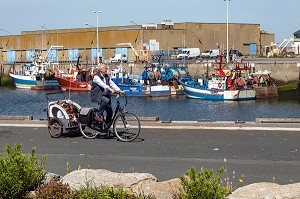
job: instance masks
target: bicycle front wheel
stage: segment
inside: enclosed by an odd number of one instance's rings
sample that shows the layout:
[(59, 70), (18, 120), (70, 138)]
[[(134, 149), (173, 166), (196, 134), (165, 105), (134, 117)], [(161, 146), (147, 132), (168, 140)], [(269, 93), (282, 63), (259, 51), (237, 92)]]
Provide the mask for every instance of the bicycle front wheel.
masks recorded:
[(125, 142), (129, 142), (135, 140), (139, 135), (141, 127), (140, 126), (140, 122), (138, 118), (134, 114), (130, 113), (121, 113), (116, 117), (114, 121), (113, 128), (114, 132), (118, 139)]
[(89, 139), (93, 139), (97, 137), (99, 133), (98, 131), (94, 129), (87, 125), (82, 125), (84, 124), (79, 123), (79, 127), (80, 131), (85, 138)]

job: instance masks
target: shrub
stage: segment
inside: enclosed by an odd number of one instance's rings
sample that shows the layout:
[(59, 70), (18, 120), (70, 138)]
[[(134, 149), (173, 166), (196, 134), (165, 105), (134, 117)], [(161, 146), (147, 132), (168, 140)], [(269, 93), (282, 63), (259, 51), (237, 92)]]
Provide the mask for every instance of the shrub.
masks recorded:
[(210, 170), (201, 168), (201, 171), (196, 173), (196, 171), (194, 167), (192, 167), (186, 172), (186, 176), (181, 176), (180, 179), (183, 189), (179, 189), (179, 194), (174, 198), (185, 199), (196, 199), (194, 198), (203, 199), (219, 199), (223, 198), (227, 195), (227, 191), (226, 187), (221, 187), (220, 182), (221, 184), (221, 176), (223, 173), (225, 169), (224, 168), (220, 168), (215, 176), (213, 170)]
[(40, 187), (36, 190), (36, 199), (63, 199), (69, 197), (69, 196), (71, 192), (69, 187), (68, 184), (64, 184), (61, 182), (57, 181), (53, 181), (48, 184), (44, 185)]
[(12, 86), (13, 85), (12, 78), (9, 76), (4, 76), (0, 77), (1, 82), (0, 80), (0, 86)]
[(21, 144), (15, 144), (14, 149), (12, 149), (10, 145), (6, 145), (5, 148), (6, 152), (4, 156), (0, 155), (0, 198), (24, 198), (27, 192), (31, 191), (38, 187), (39, 184), (45, 175), (45, 171), (43, 169), (46, 159), (46, 155), (43, 156), (39, 166), (38, 163), (38, 159), (35, 155), (36, 148), (32, 148), (31, 154), (27, 157), (22, 153), (21, 148)]
[(138, 195), (126, 190), (122, 189), (116, 189), (112, 187), (107, 187), (95, 188), (87, 187), (83, 189), (78, 191), (73, 192), (70, 196), (69, 199), (91, 199), (89, 198), (98, 199), (155, 199), (155, 197), (151, 195), (147, 196), (142, 194)]

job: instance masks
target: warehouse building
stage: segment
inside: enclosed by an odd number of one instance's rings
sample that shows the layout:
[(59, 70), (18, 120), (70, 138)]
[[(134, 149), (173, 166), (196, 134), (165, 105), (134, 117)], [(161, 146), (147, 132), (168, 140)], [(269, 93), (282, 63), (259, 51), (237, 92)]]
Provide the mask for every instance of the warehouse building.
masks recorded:
[[(144, 24), (140, 25), (136, 24), (127, 26), (99, 27), (93, 27), (70, 29), (58, 29), (50, 30), (45, 27), (41, 30), (31, 31), (24, 31), (19, 35), (8, 35), (0, 36), (0, 62), (8, 63), (15, 62), (29, 62), (36, 58), (42, 59), (46, 56), (48, 60), (63, 62), (69, 62), (76, 61), (79, 54), (82, 56), (82, 60), (88, 63), (96, 63), (98, 53), (102, 61), (106, 61), (115, 54), (126, 54), (129, 61), (136, 61), (138, 56), (143, 56), (151, 58), (157, 54), (161, 53), (166, 54), (171, 57), (177, 54), (183, 48), (200, 48), (202, 52), (207, 49), (227, 49), (227, 23), (197, 23), (193, 22), (175, 23), (169, 20), (165, 20), (159, 24)], [(228, 28), (229, 32), (228, 37), (228, 48), (233, 49), (237, 49), (244, 55), (256, 56), (257, 55), (267, 55), (264, 47), (274, 43), (275, 36), (260, 29), (260, 24), (243, 24), (229, 23)]]

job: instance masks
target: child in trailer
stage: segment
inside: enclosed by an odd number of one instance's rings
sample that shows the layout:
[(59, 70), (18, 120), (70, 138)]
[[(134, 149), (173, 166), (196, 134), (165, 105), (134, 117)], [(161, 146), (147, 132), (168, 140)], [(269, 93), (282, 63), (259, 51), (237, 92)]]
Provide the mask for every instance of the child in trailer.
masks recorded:
[[(62, 106), (68, 115), (69, 117), (69, 122), (71, 127), (76, 126), (78, 125), (76, 116), (77, 108), (73, 105), (71, 105), (66, 103), (62, 105)], [(63, 113), (62, 111), (58, 111), (57, 116), (59, 118), (66, 119), (66, 118)]]

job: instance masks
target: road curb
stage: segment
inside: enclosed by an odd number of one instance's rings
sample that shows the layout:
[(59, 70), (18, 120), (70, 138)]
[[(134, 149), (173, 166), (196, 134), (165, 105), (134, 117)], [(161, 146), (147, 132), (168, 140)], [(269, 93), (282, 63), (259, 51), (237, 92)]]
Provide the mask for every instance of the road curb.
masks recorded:
[(33, 120), (33, 116), (1, 116), (0, 114), (0, 120)]
[(256, 118), (255, 122), (258, 123), (300, 123), (300, 118)]
[[(253, 122), (227, 121), (207, 122), (199, 121), (174, 121), (168, 120), (168, 122), (164, 121), (158, 121), (154, 118), (151, 120), (147, 119), (141, 121), (141, 125), (142, 129), (179, 129), (186, 130), (188, 129), (192, 130), (203, 129), (226, 130), (242, 130), (249, 131), (253, 130), (276, 131), (296, 131), (300, 132), (300, 123), (272, 123), (268, 122), (268, 123), (264, 122), (260, 123)], [(47, 128), (48, 120), (1, 120), (0, 118), (0, 127), (21, 127), (42, 128)]]

